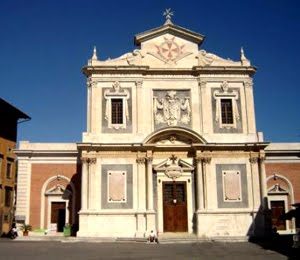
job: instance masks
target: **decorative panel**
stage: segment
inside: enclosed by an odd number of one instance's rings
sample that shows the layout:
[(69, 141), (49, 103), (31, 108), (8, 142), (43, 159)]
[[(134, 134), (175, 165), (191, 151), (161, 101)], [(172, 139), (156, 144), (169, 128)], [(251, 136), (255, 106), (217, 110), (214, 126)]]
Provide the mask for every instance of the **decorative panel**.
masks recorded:
[(240, 172), (236, 171), (224, 171), (222, 172), (223, 176), (223, 197), (224, 201), (241, 201), (242, 194), (241, 193), (241, 187), (240, 176)]
[(219, 208), (248, 208), (248, 185), (246, 168), (246, 164), (216, 164), (216, 172), (217, 194), (217, 200)]
[(153, 90), (153, 105), (154, 121), (154, 125), (155, 129), (164, 128), (162, 127), (179, 126), (186, 127), (190, 128), (192, 119), (191, 111), (191, 107), (190, 90)]
[(99, 190), (101, 193), (101, 208), (106, 209), (131, 209), (133, 206), (133, 168), (132, 164), (117, 164), (117, 160), (115, 164), (101, 164), (101, 174), (102, 178), (101, 182), (102, 184)]
[(108, 171), (108, 202), (126, 202), (126, 171)]

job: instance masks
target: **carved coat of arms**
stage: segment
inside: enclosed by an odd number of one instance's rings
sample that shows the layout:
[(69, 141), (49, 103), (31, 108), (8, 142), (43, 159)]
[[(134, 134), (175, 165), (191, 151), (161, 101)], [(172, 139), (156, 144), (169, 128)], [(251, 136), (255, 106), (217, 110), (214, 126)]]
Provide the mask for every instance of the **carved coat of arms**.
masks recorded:
[(187, 125), (190, 121), (190, 112), (191, 114), (189, 98), (190, 97), (180, 98), (177, 96), (177, 92), (172, 90), (173, 91), (168, 91), (164, 98), (159, 99), (158, 97), (154, 97), (154, 117), (157, 124), (161, 123), (165, 123), (169, 126), (176, 126), (180, 122)]

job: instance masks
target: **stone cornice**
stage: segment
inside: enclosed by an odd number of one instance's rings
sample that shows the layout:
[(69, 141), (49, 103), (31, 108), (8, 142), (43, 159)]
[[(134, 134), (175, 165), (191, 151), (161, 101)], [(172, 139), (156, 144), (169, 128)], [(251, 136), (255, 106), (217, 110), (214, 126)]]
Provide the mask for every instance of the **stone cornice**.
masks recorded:
[(255, 73), (257, 69), (255, 67), (251, 66), (204, 66), (206, 67), (200, 66), (195, 66), (194, 65), (193, 70), (196, 74), (214, 74), (219, 73), (224, 74), (222, 73), (235, 74), (241, 74), (241, 73), (250, 75), (251, 76)]
[(252, 151), (260, 151), (264, 149), (269, 143), (261, 142), (262, 143), (209, 143), (205, 144), (201, 143), (193, 143), (189, 145), (188, 144), (184, 145), (167, 145), (153, 144), (131, 143), (123, 143), (125, 144), (119, 143), (77, 143), (78, 150), (85, 150), (92, 151), (90, 150), (107, 151), (146, 151), (150, 149), (153, 150), (177, 150), (216, 151), (245, 151), (243, 152)]
[(127, 74), (156, 75), (154, 74), (161, 75), (173, 74), (176, 75), (189, 75), (198, 76), (204, 74), (246, 74), (252, 76), (256, 72), (256, 68), (252, 66), (204, 66), (206, 67), (198, 66), (194, 66), (191, 68), (150, 68), (150, 66), (103, 66), (86, 66), (82, 68), (82, 72), (87, 76), (94, 74)]
[(77, 157), (79, 152), (77, 151), (79, 150), (16, 150), (18, 149), (14, 150), (14, 151), (18, 158), (19, 157), (49, 157), (47, 156), (56, 157)]

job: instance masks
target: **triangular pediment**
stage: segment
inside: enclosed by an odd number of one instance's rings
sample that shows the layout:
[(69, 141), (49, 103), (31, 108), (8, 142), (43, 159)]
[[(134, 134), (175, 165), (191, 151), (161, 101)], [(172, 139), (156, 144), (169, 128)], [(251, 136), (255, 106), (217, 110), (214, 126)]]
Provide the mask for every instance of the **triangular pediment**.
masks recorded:
[(142, 42), (148, 41), (154, 38), (156, 38), (160, 36), (167, 35), (167, 34), (175, 36), (197, 44), (200, 45), (204, 40), (205, 36), (202, 35), (194, 32), (185, 28), (179, 26), (172, 23), (168, 23), (170, 24), (165, 24), (162, 26), (137, 34), (134, 39), (134, 43), (138, 46), (140, 46)]
[(274, 185), (268, 190), (268, 194), (270, 195), (275, 194), (288, 194), (288, 190), (285, 189), (280, 186), (280, 184), (276, 184)]
[(242, 53), (240, 62), (222, 58), (212, 53), (209, 53), (198, 47), (203, 43), (205, 36), (174, 24), (168, 19), (165, 24), (161, 26), (135, 35), (134, 42), (138, 48), (130, 52), (124, 54), (116, 58), (104, 60), (98, 60), (95, 48), (92, 59), (89, 60), (88, 65), (93, 67), (83, 71), (88, 75), (90, 71), (106, 69), (104, 70), (118, 69), (119, 71), (125, 69), (140, 69), (147, 70), (155, 68), (156, 69), (171, 69), (173, 74), (173, 69), (183, 68), (185, 69), (189, 68), (215, 66), (219, 67), (232, 66), (237, 67), (247, 65), (249, 67), (250, 63)]
[(45, 195), (63, 195), (65, 191), (65, 187), (62, 185), (58, 185), (60, 184), (56, 185), (52, 187), (45, 192)]
[(169, 169), (176, 169), (176, 168), (180, 171), (185, 172), (189, 172), (195, 169), (194, 168), (194, 167), (190, 164), (182, 159), (178, 158), (175, 159), (175, 160), (171, 157), (154, 166), (154, 170), (158, 171), (162, 171), (164, 172), (168, 170)]

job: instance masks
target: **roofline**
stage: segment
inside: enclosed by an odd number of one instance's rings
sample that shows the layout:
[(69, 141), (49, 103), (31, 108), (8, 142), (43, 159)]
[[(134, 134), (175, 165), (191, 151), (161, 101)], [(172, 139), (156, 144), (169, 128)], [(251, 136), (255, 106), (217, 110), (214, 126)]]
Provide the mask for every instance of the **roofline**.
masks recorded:
[(1, 100), (4, 104), (5, 105), (11, 109), (16, 113), (18, 119), (26, 119), (30, 120), (32, 118), (30, 117), (26, 114), (8, 102), (0, 97), (0, 102)]

